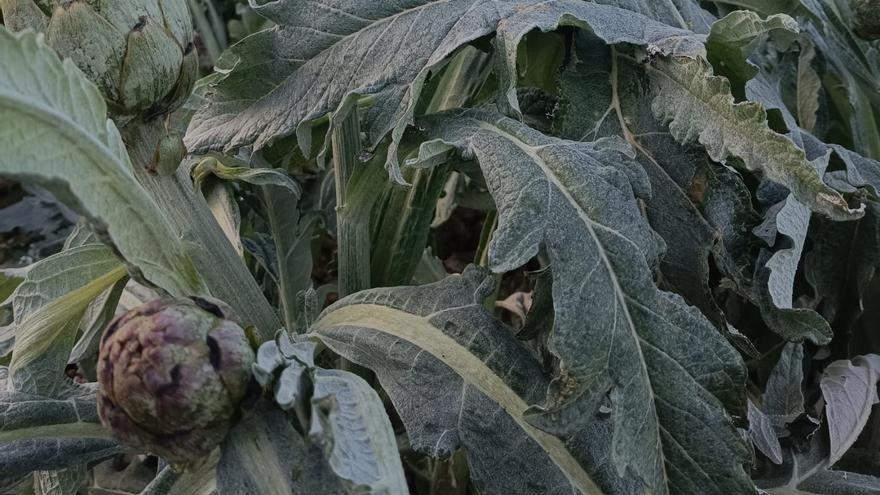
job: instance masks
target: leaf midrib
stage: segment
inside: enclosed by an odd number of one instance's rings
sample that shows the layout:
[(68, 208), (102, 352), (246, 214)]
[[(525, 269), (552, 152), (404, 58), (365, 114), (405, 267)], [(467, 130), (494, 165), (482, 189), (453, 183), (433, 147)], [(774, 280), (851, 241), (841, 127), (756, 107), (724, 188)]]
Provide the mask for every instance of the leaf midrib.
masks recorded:
[[(658, 439), (660, 438), (659, 419), (654, 403), (655, 395), (649, 374), (647, 369), (646, 360), (641, 348), (641, 339), (629, 310), (627, 300), (631, 298), (623, 291), (612, 265), (605, 251), (594, 230), (594, 226), (607, 230), (620, 237), (632, 245), (632, 242), (617, 231), (592, 220), (583, 209), (542, 157), (535, 152), (535, 148), (502, 129), (485, 121), (476, 120), (478, 128), (494, 133), (509, 141), (526, 153), (541, 170), (545, 176), (563, 195), (585, 225), (596, 246), (602, 262), (605, 266), (619, 304), (622, 308), (637, 352), (639, 365), (648, 390), (651, 395), (649, 406), (654, 419), (655, 431)], [(666, 470), (665, 455), (661, 445), (658, 441), (657, 453), (660, 459), (664, 484), (669, 479)], [(637, 253), (639, 248), (633, 244), (633, 248)], [(612, 353), (608, 352), (609, 360)]]
[(374, 304), (354, 304), (336, 309), (315, 322), (311, 328), (311, 335), (325, 341), (330, 339), (321, 330), (342, 326), (352, 326), (386, 334), (406, 341), (420, 349), (425, 350), (451, 369), (469, 384), (491, 399), (509, 415), (525, 433), (543, 449), (572, 484), (587, 494), (603, 494), (601, 490), (571, 455), (559, 438), (535, 428), (526, 421), (523, 414), (529, 407), (504, 381), (481, 360), (466, 348), (431, 324), (426, 317), (417, 316), (391, 307)]

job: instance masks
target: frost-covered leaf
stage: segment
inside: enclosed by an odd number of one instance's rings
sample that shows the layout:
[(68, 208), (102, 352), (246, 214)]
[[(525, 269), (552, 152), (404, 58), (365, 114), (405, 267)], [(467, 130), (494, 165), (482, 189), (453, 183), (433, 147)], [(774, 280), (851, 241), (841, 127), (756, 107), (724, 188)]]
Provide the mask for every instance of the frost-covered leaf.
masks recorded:
[(784, 460), (781, 466), (773, 468), (763, 480), (757, 485), (771, 495), (873, 495), (880, 492), (880, 478), (851, 472), (832, 470), (829, 461), (829, 450), (827, 436), (816, 433), (807, 447), (801, 452), (790, 448), (785, 450), (783, 456)]
[[(722, 230), (742, 230), (740, 223), (727, 218), (715, 225), (713, 216), (727, 215), (732, 205), (736, 211), (738, 204), (720, 200), (716, 208), (711, 199), (720, 196), (720, 188), (709, 177), (715, 167), (701, 150), (687, 148), (677, 144), (666, 128), (656, 121), (650, 107), (650, 86), (645, 83), (640, 65), (629, 62), (621, 48), (609, 48), (602, 40), (579, 32), (575, 36), (572, 60), (560, 76), (560, 100), (554, 116), (554, 133), (567, 139), (589, 141), (600, 137), (621, 136), (633, 143), (639, 161), (646, 171), (651, 184), (652, 195), (644, 200), (647, 217), (653, 229), (662, 236), (668, 247), (659, 267), (667, 288), (673, 289), (706, 314), (718, 318), (720, 311), (709, 292), (709, 255), (716, 251), (717, 238), (722, 237)], [(719, 260), (719, 265), (726, 270), (732, 263)]]
[(16, 392), (0, 392), (0, 485), (35, 470), (53, 470), (104, 459), (119, 452), (119, 448), (106, 429), (101, 426), (97, 413), (94, 393), (66, 400), (56, 400), (41, 396)]
[(556, 30), (562, 26), (573, 26), (590, 31), (608, 44), (628, 43), (648, 46), (653, 53), (686, 57), (705, 57), (704, 38), (688, 30), (675, 28), (620, 8), (583, 2), (556, 1), (543, 3), (532, 8), (523, 9), (503, 22), (498, 29), (498, 56), (507, 63), (506, 71), (501, 74), (501, 86), (507, 90), (505, 103), (515, 111), (519, 110), (515, 81), (518, 48), (526, 34), (535, 29), (546, 31)]
[(773, 15), (763, 19), (753, 11), (735, 11), (714, 23), (706, 41), (708, 59), (720, 74), (726, 76), (734, 87), (741, 88), (743, 84), (757, 74), (758, 69), (746, 60), (764, 34), (776, 32), (791, 39), (799, 30), (797, 22), (787, 15), (781, 14)]
[[(348, 2), (285, 0), (253, 7), (258, 13), (278, 23), (277, 27), (254, 34), (232, 48), (217, 62), (221, 73), (209, 92), (206, 105), (194, 116), (185, 140), (191, 150), (228, 149), (253, 144), (258, 148), (280, 137), (296, 132), (303, 152), (309, 153), (310, 135), (307, 123), (343, 106), (347, 99), (358, 95), (371, 95), (371, 105), (362, 113), (370, 145), (374, 145), (393, 128), (396, 142), (410, 118), (426, 77), (460, 46), (495, 31), (501, 23), (510, 29), (508, 36), (514, 61), (519, 38), (536, 25), (556, 25), (564, 14), (564, 24), (589, 25), (610, 42), (649, 42), (664, 38), (662, 48), (671, 48), (680, 43), (695, 47), (690, 31), (667, 26), (627, 9), (571, 0), (542, 1), (536, 0), (453, 0), (449, 1), (425, 0), (404, 3)], [(388, 162), (396, 163), (394, 146)], [(392, 165), (393, 175), (400, 181), (399, 171)], [(668, 33), (677, 33), (679, 40), (667, 38)]]
[(662, 23), (679, 28), (693, 31), (702, 34), (708, 33), (711, 26), (716, 19), (713, 15), (700, 7), (699, 2), (692, 0), (597, 0), (597, 3), (612, 5), (620, 8), (634, 11)]
[(275, 495), (305, 494), (326, 495), (346, 493), (345, 488), (335, 476), (317, 446), (309, 443), (293, 428), (290, 418), (276, 408), (261, 403), (233, 428), (221, 447), (222, 456), (217, 466), (217, 489), (220, 495), (256, 494)]
[(375, 289), (354, 294), (329, 307), (309, 330), (335, 352), (374, 371), (404, 422), (412, 449), (433, 457), (448, 458), (459, 448), (465, 448), (472, 481), (484, 493), (595, 493), (600, 485), (606, 493), (634, 493), (639, 487), (632, 477), (619, 478), (610, 458), (610, 422), (597, 403), (583, 411), (582, 426), (562, 434), (559, 438), (533, 426), (525, 415), (530, 405), (544, 401), (549, 379), (541, 365), (507, 328), (490, 316), (482, 301), (493, 289), (491, 275), (472, 266), (461, 275), (453, 275), (437, 283), (415, 287)]
[(748, 406), (749, 436), (755, 447), (776, 464), (781, 464), (783, 460), (781, 446), (771, 419), (749, 400)]
[(767, 414), (778, 418), (784, 427), (784, 422), (790, 422), (804, 412), (804, 396), (802, 391), (803, 373), (803, 363), (804, 353), (803, 344), (790, 342), (785, 345), (779, 359), (770, 376), (766, 386), (761, 409)]
[(153, 201), (132, 175), (129, 158), (115, 125), (106, 118), (106, 107), (100, 92), (70, 60), (62, 64), (55, 53), (33, 32), (13, 34), (0, 26), (0, 53), (5, 69), (0, 75), (0, 105), (5, 123), (0, 131), (0, 173), (42, 181), (59, 187), (56, 191), (104, 229), (133, 270), (148, 280), (176, 295), (192, 294), (202, 290), (201, 280), (184, 248)]
[(353, 491), (375, 494), (390, 494), (404, 493), (408, 491), (394, 433), (381, 399), (365, 380), (349, 372), (316, 368), (313, 373), (312, 418), (309, 438), (322, 447), (332, 469)]
[(852, 361), (846, 360), (835, 361), (824, 369), (820, 385), (826, 405), (825, 407), (830, 437), (830, 453), (829, 464), (832, 465), (838, 461), (855, 442), (867, 422), (873, 407), (878, 401), (877, 388), (880, 377), (880, 356), (873, 354), (855, 357)]
[(428, 72), (461, 45), (493, 31), (501, 19), (531, 2), (454, 0), (450, 1), (423, 0), (403, 3), (345, 2), (286, 0), (252, 6), (257, 13), (277, 23), (277, 27), (254, 34), (236, 45), (217, 62), (224, 72), (209, 93), (208, 102), (193, 118), (186, 139), (189, 148), (196, 151), (209, 148), (233, 148), (254, 143), (257, 149), (275, 138), (297, 132), (303, 152), (309, 153), (309, 132), (301, 125), (337, 109), (350, 95), (369, 94), (375, 98), (364, 118), (370, 142), (375, 143), (388, 131), (408, 119)]
[[(263, 387), (272, 390), (275, 403), (283, 410), (303, 410), (310, 403), (311, 410), (310, 441), (321, 447), (332, 471), (351, 492), (377, 494), (405, 493), (407, 489), (394, 432), (381, 400), (374, 390), (361, 378), (347, 371), (322, 369), (314, 365), (315, 344), (309, 341), (293, 342), (286, 331), (282, 330), (277, 333), (275, 340), (261, 344), (253, 368), (254, 376)], [(306, 391), (311, 391), (311, 397), (307, 396)]]
[[(499, 211), (499, 225), (489, 249), (489, 265), (494, 271), (503, 272), (522, 266), (544, 245), (549, 255), (553, 278), (555, 323), (548, 348), (561, 359), (562, 377), (556, 382), (542, 419), (575, 428), (582, 411), (595, 403), (594, 393), (609, 393), (613, 407), (614, 441), (611, 455), (619, 470), (632, 469), (651, 489), (660, 492), (727, 492), (747, 489), (749, 482), (740, 464), (745, 450), (724, 408), (743, 418), (746, 404), (741, 389), (744, 372), (740, 358), (706, 319), (678, 296), (657, 290), (651, 274), (663, 245), (642, 215), (635, 197), (648, 195), (651, 189), (642, 167), (628, 156), (632, 151), (618, 138), (590, 142), (574, 142), (548, 137), (517, 122), (487, 111), (470, 111), (459, 114), (445, 113), (419, 120), (422, 135), (451, 144), (480, 164)], [(683, 410), (692, 416), (686, 424), (679, 421)], [(696, 437), (713, 439), (693, 442)]]
[(654, 104), (655, 115), (669, 123), (670, 130), (679, 142), (686, 143), (698, 142), (704, 146), (713, 160), (722, 162), (732, 158), (739, 158), (746, 169), (760, 172), (767, 178), (788, 188), (796, 199), (814, 211), (822, 213), (834, 219), (845, 220), (858, 218), (863, 212), (850, 209), (843, 197), (825, 184), (807, 159), (805, 153), (790, 140), (768, 128), (765, 108), (754, 102), (734, 102), (727, 79), (714, 75), (710, 65), (705, 60), (681, 58), (661, 58), (652, 61), (650, 73), (658, 91)]

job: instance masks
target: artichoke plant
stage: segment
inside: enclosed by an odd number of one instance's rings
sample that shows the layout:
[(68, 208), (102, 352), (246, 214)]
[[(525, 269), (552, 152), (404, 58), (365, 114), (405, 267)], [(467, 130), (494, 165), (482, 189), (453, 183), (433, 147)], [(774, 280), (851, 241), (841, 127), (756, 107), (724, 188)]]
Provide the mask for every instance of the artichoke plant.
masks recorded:
[(118, 317), (107, 327), (101, 341), (98, 368), (99, 393), (98, 410), (102, 423), (112, 430), (117, 440), (131, 447), (160, 455), (170, 462), (181, 464), (194, 461), (209, 454), (225, 436), (235, 417), (249, 384), (254, 356), (243, 329), (220, 304), (200, 299), (189, 300), (159, 299), (133, 309)]
[(0, 0), (0, 7), (7, 27), (17, 31), (29, 28), (44, 32), (48, 44), (63, 58), (70, 58), (100, 89), (115, 120), (120, 124), (137, 117), (147, 119), (167, 113), (180, 105), (190, 93), (198, 73), (197, 55), (193, 43), (193, 29), (186, 3), (182, 0), (124, 0), (108, 1), (86, 0)]

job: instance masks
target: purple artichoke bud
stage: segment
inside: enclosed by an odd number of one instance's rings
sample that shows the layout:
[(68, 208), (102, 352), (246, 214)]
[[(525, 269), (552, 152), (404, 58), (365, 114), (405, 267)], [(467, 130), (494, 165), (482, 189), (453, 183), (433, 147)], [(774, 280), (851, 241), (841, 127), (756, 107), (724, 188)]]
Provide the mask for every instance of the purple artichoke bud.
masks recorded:
[(131, 310), (115, 319), (107, 328), (102, 337), (97, 371), (99, 384), (98, 411), (103, 424), (111, 430), (120, 442), (136, 449), (157, 454), (172, 463), (183, 464), (206, 456), (222, 441), (233, 422), (250, 381), (254, 355), (242, 327), (231, 319), (231, 310), (203, 299), (187, 300), (159, 299)]

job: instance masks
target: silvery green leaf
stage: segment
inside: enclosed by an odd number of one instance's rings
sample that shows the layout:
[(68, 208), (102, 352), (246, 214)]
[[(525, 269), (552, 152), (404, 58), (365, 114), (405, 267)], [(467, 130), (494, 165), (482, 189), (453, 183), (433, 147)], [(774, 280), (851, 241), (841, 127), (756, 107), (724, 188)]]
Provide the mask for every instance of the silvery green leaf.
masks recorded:
[[(633, 470), (652, 491), (726, 493), (748, 490), (751, 484), (741, 464), (748, 454), (725, 409), (745, 418), (745, 397), (741, 394), (745, 371), (739, 356), (703, 316), (676, 295), (658, 290), (651, 273), (662, 251), (662, 243), (642, 215), (636, 198), (650, 195), (650, 185), (642, 167), (630, 157), (631, 149), (619, 139), (605, 139), (594, 142), (575, 142), (548, 137), (515, 121), (488, 111), (473, 111), (442, 113), (419, 120), (422, 136), (440, 140), (477, 159), (498, 207), (499, 223), (489, 249), (489, 267), (500, 273), (518, 268), (538, 253), (539, 245), (546, 247), (553, 273), (554, 325), (548, 348), (561, 359), (561, 375), (547, 401), (545, 420), (574, 429), (595, 401), (595, 393), (610, 394), (614, 435), (611, 454), (618, 471)], [(683, 410), (692, 418), (686, 424), (679, 421)], [(687, 441), (683, 438), (713, 438), (704, 442)]]
[[(536, 417), (529, 405), (544, 403), (551, 378), (528, 349), (484, 308), (483, 301), (493, 290), (493, 276), (472, 266), (461, 275), (452, 275), (439, 282), (423, 286), (373, 289), (355, 294), (328, 307), (311, 329), (312, 334), (335, 352), (374, 371), (404, 422), (413, 450), (444, 459), (460, 448), (466, 449), (470, 473), (477, 489), (487, 493), (640, 493), (642, 489), (629, 470), (620, 475), (613, 461), (610, 410), (618, 411), (620, 406), (604, 396), (605, 390), (598, 387), (597, 400), (582, 408), (577, 427), (567, 428), (549, 418)], [(554, 428), (558, 437), (540, 428)]]
[(66, 239), (62, 249), (65, 250), (75, 247), (91, 244), (99, 244), (100, 240), (94, 230), (89, 224), (88, 220), (81, 216), (77, 221), (72, 230)]
[[(0, 107), (6, 121), (15, 125), (5, 125), (0, 133), (0, 173), (52, 183), (57, 194), (105, 229), (108, 237), (137, 274), (176, 295), (199, 293), (203, 286), (190, 258), (153, 201), (132, 175), (131, 164), (116, 127), (106, 117), (106, 107), (100, 92), (70, 60), (62, 64), (55, 53), (33, 31), (14, 34), (0, 27), (0, 52), (6, 69), (0, 76)], [(58, 150), (66, 150), (64, 159), (59, 159)]]
[[(308, 122), (340, 108), (351, 98), (370, 95), (372, 103), (363, 113), (369, 145), (374, 145), (393, 128), (394, 141), (398, 141), (411, 117), (426, 76), (462, 45), (490, 33), (502, 24), (511, 28), (509, 43), (514, 49), (523, 33), (541, 24), (549, 28), (567, 14), (566, 21), (582, 26), (586, 23), (611, 42), (651, 42), (658, 31), (675, 32), (672, 28), (626, 9), (571, 0), (548, 2), (533, 0), (474, 1), (468, 0), (436, 1), (422, 0), (407, 4), (347, 3), (341, 8), (325, 0), (312, 5), (300, 0), (286, 0), (253, 7), (258, 13), (278, 24), (277, 28), (256, 33), (235, 46), (217, 62), (221, 73), (205, 106), (193, 118), (186, 136), (186, 143), (193, 152), (219, 148), (230, 149), (252, 144), (259, 148), (280, 137), (296, 132), (301, 149), (308, 155), (310, 144)], [(402, 179), (396, 167), (396, 149), (393, 145), (389, 158), (392, 174), (398, 181)], [(691, 32), (677, 29), (683, 43)]]
[(834, 75), (834, 83), (826, 83), (825, 90), (840, 94), (841, 100), (835, 103), (843, 121), (847, 121), (852, 135), (854, 151), (865, 156), (880, 157), (880, 119), (877, 115), (880, 103), (877, 98), (880, 78), (880, 59), (877, 55), (876, 44), (864, 41), (854, 36), (851, 30), (851, 23), (856, 15), (851, 9), (850, 2), (838, 0), (827, 2), (815, 0), (802, 0), (801, 4), (811, 13), (802, 28), (827, 62), (826, 73)]
[(867, 422), (873, 407), (878, 401), (877, 388), (880, 377), (880, 356), (873, 354), (857, 357), (852, 360), (837, 360), (825, 368), (820, 384), (825, 403), (825, 408), (830, 437), (830, 450), (829, 465), (836, 463), (855, 442)]
[(711, 26), (716, 19), (712, 14), (700, 7), (699, 2), (691, 0), (600, 0), (595, 3), (606, 4), (636, 12), (662, 23), (679, 28), (693, 31), (700, 34), (707, 34)]
[[(728, 216), (729, 206), (740, 206), (722, 197), (723, 191), (713, 179), (715, 167), (702, 150), (680, 146), (669, 133), (667, 128), (656, 121), (650, 107), (650, 87), (644, 80), (642, 67), (627, 59), (625, 49), (608, 47), (602, 40), (579, 32), (574, 37), (573, 59), (560, 76), (560, 100), (554, 116), (554, 135), (577, 141), (591, 141), (600, 137), (619, 136), (629, 140), (651, 183), (652, 194), (644, 200), (647, 217), (652, 227), (666, 241), (667, 249), (659, 268), (666, 285), (715, 320), (720, 319), (720, 310), (709, 292), (709, 257), (714, 251), (717, 263), (727, 276), (735, 278), (730, 269), (735, 263), (724, 259), (724, 250), (716, 248), (716, 240), (726, 234), (734, 235), (743, 228), (741, 220), (728, 217), (714, 224), (715, 217)], [(735, 208), (731, 213), (735, 214), (743, 208)]]
[(834, 470), (830, 469), (828, 440), (825, 435), (815, 434), (808, 447), (801, 452), (790, 448), (785, 450), (783, 456), (784, 460), (782, 465), (773, 469), (765, 479), (760, 480), (759, 487), (770, 495), (872, 495), (880, 492), (880, 478), (858, 473)]
[(783, 462), (781, 446), (772, 422), (762, 411), (749, 400), (748, 405), (749, 437), (757, 449), (777, 465)]
[(790, 140), (768, 128), (765, 108), (756, 102), (735, 102), (726, 79), (714, 75), (711, 66), (704, 60), (679, 57), (662, 57), (652, 61), (650, 73), (658, 93), (653, 104), (655, 115), (668, 124), (671, 132), (680, 143), (700, 142), (713, 160), (723, 162), (733, 157), (739, 158), (747, 170), (759, 172), (767, 178), (788, 188), (796, 199), (814, 211), (839, 220), (856, 219), (863, 213), (860, 209), (851, 209), (841, 195), (823, 183), (814, 166), (810, 164), (804, 152)]
[(285, 0), (252, 7), (257, 13), (279, 24), (276, 28), (259, 32), (245, 39), (221, 57), (217, 64), (225, 73), (216, 83), (206, 105), (193, 118), (185, 139), (189, 148), (196, 152), (210, 148), (233, 148), (253, 144), (258, 149), (275, 138), (297, 132), (302, 150), (307, 155), (311, 146), (306, 123), (338, 108), (349, 98), (359, 95), (370, 95), (375, 99), (364, 118), (371, 145), (396, 126), (400, 136), (430, 69), (438, 65), (459, 46), (494, 30), (500, 20), (530, 2), (495, 2), (456, 0), (445, 2), (423, 0), (406, 4), (380, 3), (346, 3), (340, 7), (323, 0), (315, 4), (298, 0)]
[(319, 448), (306, 440), (291, 426), (291, 419), (278, 409), (261, 403), (233, 428), (221, 447), (221, 457), (216, 469), (217, 489), (220, 495), (234, 495), (256, 493), (267, 495), (283, 495), (298, 494), (331, 495), (347, 493), (343, 484), (333, 473)]
[(307, 372), (314, 368), (313, 356), (314, 352), (314, 345), (307, 342), (292, 342), (285, 330), (280, 330), (277, 334), (275, 340), (263, 343), (258, 350), (256, 361), (253, 366), (253, 373), (258, 383), (262, 386), (273, 390), (275, 401), (281, 409), (287, 411), (294, 408), (298, 403), (304, 399), (303, 394)]
[(340, 370), (328, 370), (317, 368), (313, 374), (313, 385), (310, 439), (322, 447), (332, 469), (349, 487), (351, 492), (388, 495), (409, 493), (398, 451), (396, 438), (381, 399), (366, 381), (354, 374)]
[(264, 343), (258, 348), (255, 361), (253, 365), (253, 373), (255, 378), (260, 385), (265, 387), (272, 383), (274, 379), (274, 373), (285, 365), (285, 361), (276, 344), (270, 341)]
[[(261, 187), (260, 193), (262, 197), (274, 247), (274, 260), (270, 263), (275, 265), (284, 324), (292, 331), (298, 317), (298, 308), (297, 294), (312, 287), (312, 276), (313, 260), (311, 246), (314, 233), (320, 217), (316, 214), (301, 214), (299, 203), (300, 192), (272, 186)], [(257, 163), (261, 164), (260, 156), (257, 154)]]
[(0, 474), (0, 484), (24, 474), (37, 470), (55, 470), (104, 459), (121, 451), (108, 431), (101, 426), (97, 414), (94, 394), (72, 399), (58, 400), (36, 395), (14, 392), (0, 392)]
[(798, 416), (804, 412), (804, 396), (802, 390), (802, 384), (804, 379), (803, 370), (804, 349), (802, 343), (789, 342), (783, 348), (781, 355), (768, 380), (763, 397), (762, 411), (768, 415), (780, 418), (781, 426), (786, 422), (792, 421)]
[(515, 79), (518, 47), (526, 34), (534, 29), (549, 31), (568, 25), (590, 31), (608, 44), (628, 43), (648, 46), (652, 53), (688, 57), (705, 57), (704, 37), (687, 30), (677, 28), (657, 22), (647, 17), (616, 7), (583, 2), (561, 2), (546, 3), (522, 10), (505, 21), (498, 29), (498, 57), (506, 62), (506, 69), (500, 76), (502, 87), (506, 88), (506, 105), (518, 112), (518, 103), (515, 85)]
[(97, 356), (98, 352), (98, 338), (116, 314), (120, 298), (128, 281), (127, 277), (116, 282), (90, 303), (84, 314), (79, 326), (81, 335), (70, 353), (68, 363), (77, 363), (85, 359)]
[(15, 320), (16, 340), (10, 367), (11, 381), (16, 391), (57, 397), (63, 384), (63, 372), (68, 362), (80, 323), (87, 309), (99, 296), (124, 280), (125, 269), (109, 248), (99, 244), (92, 244), (74, 248), (41, 260), (30, 268), (24, 280), (15, 291), (12, 302)]

